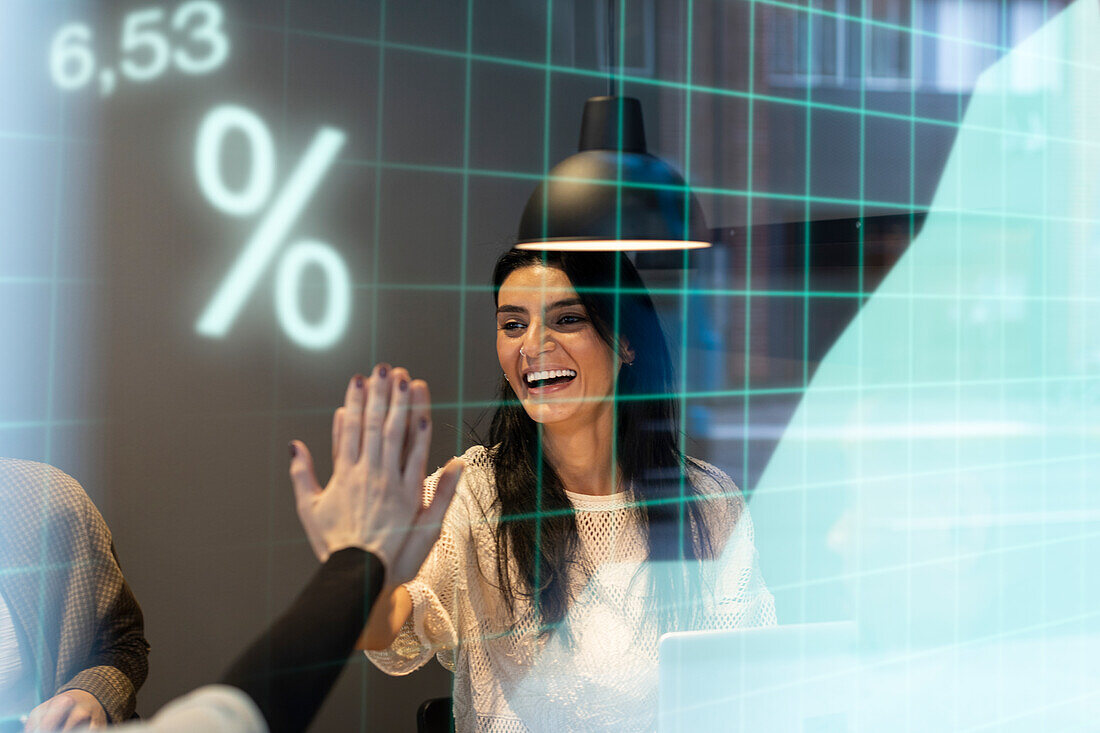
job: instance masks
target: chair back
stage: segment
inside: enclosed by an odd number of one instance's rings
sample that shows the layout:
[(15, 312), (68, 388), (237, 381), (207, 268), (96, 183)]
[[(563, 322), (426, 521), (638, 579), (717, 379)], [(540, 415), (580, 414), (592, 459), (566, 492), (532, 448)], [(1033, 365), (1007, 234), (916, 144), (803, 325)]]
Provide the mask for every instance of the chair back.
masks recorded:
[(441, 697), (427, 700), (420, 705), (417, 712), (417, 733), (454, 733), (453, 702), (452, 697)]

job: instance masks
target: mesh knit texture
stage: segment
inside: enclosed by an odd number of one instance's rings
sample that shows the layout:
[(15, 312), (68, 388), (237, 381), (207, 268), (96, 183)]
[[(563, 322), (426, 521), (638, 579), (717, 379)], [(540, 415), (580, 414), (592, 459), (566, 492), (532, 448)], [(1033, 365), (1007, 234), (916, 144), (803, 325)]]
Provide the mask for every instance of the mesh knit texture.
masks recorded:
[[(517, 598), (514, 619), (498, 589), (495, 534), (499, 513), (490, 456), (486, 448), (477, 445), (462, 456), (467, 465), (445, 519), (440, 537), (416, 578), (405, 586), (413, 601), (413, 613), (388, 649), (367, 652), (368, 659), (391, 676), (411, 673), (435, 656), (455, 674), (453, 707), (458, 731), (494, 732), (655, 730), (659, 629), (646, 621), (653, 604), (645, 578), (648, 548), (631, 491), (605, 496), (567, 494), (574, 507), (579, 542), (567, 576), (573, 599), (562, 628), (541, 637), (537, 632), (538, 618), (529, 600)], [(739, 491), (727, 474), (708, 464), (691, 460), (688, 479), (704, 495), (703, 506), (715, 558), (690, 564), (704, 590), (693, 602), (694, 629), (730, 629), (775, 625), (774, 601), (760, 575), (751, 520)], [(426, 480), (425, 493), (434, 493), (439, 473)], [(513, 587), (520, 587), (513, 567)]]

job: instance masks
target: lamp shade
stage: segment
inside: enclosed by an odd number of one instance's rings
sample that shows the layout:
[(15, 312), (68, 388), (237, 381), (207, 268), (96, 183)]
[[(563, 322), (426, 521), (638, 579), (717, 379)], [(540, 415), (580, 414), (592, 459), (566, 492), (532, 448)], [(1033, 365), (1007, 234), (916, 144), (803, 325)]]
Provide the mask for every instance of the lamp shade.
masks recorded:
[(561, 250), (641, 250), (690, 249), (710, 246), (709, 235), (700, 206), (677, 171), (662, 160), (647, 153), (640, 101), (629, 97), (594, 97), (586, 101), (582, 122), (579, 151), (554, 166), (528, 199), (520, 223), (517, 247), (524, 249)]

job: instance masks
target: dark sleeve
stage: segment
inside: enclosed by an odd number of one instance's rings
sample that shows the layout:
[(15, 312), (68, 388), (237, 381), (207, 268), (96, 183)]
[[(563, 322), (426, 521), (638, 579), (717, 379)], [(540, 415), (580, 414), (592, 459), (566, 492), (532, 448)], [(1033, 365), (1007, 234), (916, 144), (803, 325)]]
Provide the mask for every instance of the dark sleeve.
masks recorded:
[(96, 697), (104, 707), (110, 721), (116, 723), (124, 721), (134, 716), (136, 692), (146, 678), (149, 646), (144, 637), (142, 611), (128, 585), (122, 580), (122, 585), (109, 611), (97, 631), (96, 646), (87, 668), (78, 673), (56, 692), (81, 688)]
[(313, 719), (342, 670), (366, 624), (371, 606), (382, 588), (385, 570), (377, 557), (360, 549), (345, 549), (333, 554), (316, 573), (288, 610), (235, 661), (220, 682), (239, 688), (251, 697), (263, 714), (272, 733), (304, 731)]
[(144, 636), (142, 611), (119, 567), (116, 552), (106, 525), (89, 501), (88, 514), (90, 518), (86, 544), (89, 554), (86, 579), (94, 596), (95, 629), (89, 657), (80, 665), (82, 669), (58, 689), (55, 694), (74, 689), (86, 690), (100, 701), (111, 723), (119, 723), (134, 716), (137, 690), (143, 685), (147, 674), (149, 646)]

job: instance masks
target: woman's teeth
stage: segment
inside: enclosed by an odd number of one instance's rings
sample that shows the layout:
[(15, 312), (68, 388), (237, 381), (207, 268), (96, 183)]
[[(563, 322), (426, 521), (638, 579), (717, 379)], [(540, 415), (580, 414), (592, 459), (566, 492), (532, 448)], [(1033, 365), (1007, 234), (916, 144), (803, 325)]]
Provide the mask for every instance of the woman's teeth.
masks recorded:
[(538, 382), (542, 382), (553, 379), (564, 378), (571, 378), (576, 377), (576, 372), (568, 369), (562, 369), (560, 370), (547, 370), (530, 373), (526, 375), (526, 380), (529, 385), (533, 385)]

